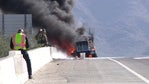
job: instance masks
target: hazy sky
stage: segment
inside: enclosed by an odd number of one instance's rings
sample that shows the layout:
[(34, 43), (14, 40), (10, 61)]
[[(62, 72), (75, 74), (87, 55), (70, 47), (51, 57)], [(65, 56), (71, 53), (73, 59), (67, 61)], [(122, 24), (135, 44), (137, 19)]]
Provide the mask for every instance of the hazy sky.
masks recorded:
[(75, 6), (74, 13), (78, 21), (85, 23), (90, 26), (94, 31), (95, 29), (95, 43), (98, 53), (102, 56), (149, 56), (148, 49), (149, 51), (149, 33), (148, 35), (149, 29), (149, 0), (76, 0), (77, 2)]
[(109, 23), (117, 19), (122, 16), (125, 12), (128, 12), (126, 11), (127, 7), (126, 5), (127, 5), (125, 1), (124, 0), (118, 1), (120, 0), (93, 0), (89, 3), (85, 5), (90, 6), (90, 10), (92, 13), (94, 17), (95, 15), (97, 19), (105, 23)]

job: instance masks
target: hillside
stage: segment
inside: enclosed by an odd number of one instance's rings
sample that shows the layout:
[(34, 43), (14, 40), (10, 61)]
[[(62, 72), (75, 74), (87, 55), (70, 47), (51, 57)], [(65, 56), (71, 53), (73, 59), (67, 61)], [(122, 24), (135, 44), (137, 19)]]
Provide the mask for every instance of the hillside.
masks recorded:
[(118, 57), (122, 56), (126, 57), (143, 56), (148, 56), (149, 54), (148, 49), (149, 51), (149, 33), (148, 35), (149, 29), (149, 9), (148, 4), (149, 6), (149, 1), (147, 0), (123, 0), (125, 1), (117, 0), (76, 0), (74, 11), (74, 13), (76, 20), (79, 24), (84, 23), (88, 26), (91, 27), (93, 32), (94, 32), (95, 38), (95, 46), (97, 50), (98, 56), (111, 56)]

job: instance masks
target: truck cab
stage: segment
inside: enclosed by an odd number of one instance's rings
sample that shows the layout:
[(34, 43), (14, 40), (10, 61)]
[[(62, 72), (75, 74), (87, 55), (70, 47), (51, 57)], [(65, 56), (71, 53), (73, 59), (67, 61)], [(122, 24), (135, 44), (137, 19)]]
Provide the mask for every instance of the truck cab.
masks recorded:
[(85, 57), (97, 57), (95, 50), (95, 49), (92, 42), (90, 41), (80, 41), (76, 42), (76, 49), (74, 53), (72, 54), (78, 56), (79, 58), (81, 53), (85, 53)]

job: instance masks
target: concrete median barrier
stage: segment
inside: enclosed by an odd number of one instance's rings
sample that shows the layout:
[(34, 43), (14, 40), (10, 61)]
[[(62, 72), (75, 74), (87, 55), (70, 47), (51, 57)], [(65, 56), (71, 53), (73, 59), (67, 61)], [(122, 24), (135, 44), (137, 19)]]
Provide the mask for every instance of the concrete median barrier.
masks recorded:
[[(20, 51), (16, 51), (12, 50), (14, 51), (9, 51), (9, 56), (2, 58), (0, 58), (0, 84), (24, 84), (24, 82), (28, 80), (28, 77), (26, 64), (25, 60), (24, 60), (22, 55)], [(52, 47), (43, 47), (41, 48), (33, 49), (28, 51), (30, 58), (31, 61), (33, 74), (42, 67), (46, 64), (52, 61), (53, 60), (52, 57), (52, 53), (56, 53), (56, 48)]]

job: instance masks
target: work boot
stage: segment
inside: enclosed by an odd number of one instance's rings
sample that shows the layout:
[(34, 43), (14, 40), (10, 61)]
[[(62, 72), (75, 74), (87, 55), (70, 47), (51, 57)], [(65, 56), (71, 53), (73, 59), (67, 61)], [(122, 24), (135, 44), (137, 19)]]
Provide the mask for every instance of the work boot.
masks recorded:
[(32, 79), (32, 75), (29, 75), (29, 79)]

